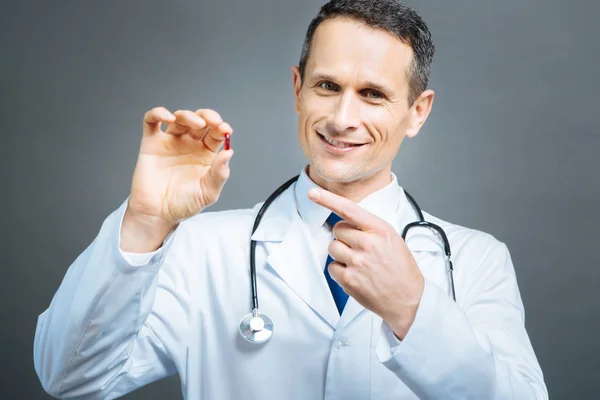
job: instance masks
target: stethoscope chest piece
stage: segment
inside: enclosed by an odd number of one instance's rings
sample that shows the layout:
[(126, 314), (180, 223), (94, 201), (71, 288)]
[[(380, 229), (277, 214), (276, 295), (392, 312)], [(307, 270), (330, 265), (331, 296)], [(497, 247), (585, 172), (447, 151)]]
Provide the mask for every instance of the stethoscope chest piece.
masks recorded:
[(267, 341), (272, 337), (274, 325), (270, 318), (263, 314), (259, 314), (257, 309), (254, 309), (252, 313), (245, 315), (240, 322), (239, 327), (240, 334), (248, 341), (254, 343), (262, 343)]

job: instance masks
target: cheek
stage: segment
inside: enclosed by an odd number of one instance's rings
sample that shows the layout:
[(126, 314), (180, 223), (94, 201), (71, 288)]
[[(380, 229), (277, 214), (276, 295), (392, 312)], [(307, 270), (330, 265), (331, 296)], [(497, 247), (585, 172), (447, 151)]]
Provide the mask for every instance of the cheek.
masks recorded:
[(302, 99), (301, 109), (308, 118), (318, 117), (326, 115), (329, 110), (330, 106), (332, 102), (331, 99), (313, 94), (308, 92)]
[(305, 140), (305, 134), (308, 129), (310, 125), (309, 121), (311, 116), (310, 103), (306, 98), (306, 96), (301, 94), (298, 105), (298, 133), (301, 140)]
[(379, 145), (376, 147), (382, 147), (382, 151), (385, 152), (392, 150), (401, 142), (405, 132), (402, 122), (397, 116), (391, 113), (387, 109), (382, 107), (381, 109), (372, 110), (368, 113), (367, 128), (371, 131), (375, 141)]
[(299, 109), (299, 127), (303, 130), (308, 131), (317, 122), (327, 117), (330, 104), (325, 98), (309, 94), (304, 94), (301, 98)]

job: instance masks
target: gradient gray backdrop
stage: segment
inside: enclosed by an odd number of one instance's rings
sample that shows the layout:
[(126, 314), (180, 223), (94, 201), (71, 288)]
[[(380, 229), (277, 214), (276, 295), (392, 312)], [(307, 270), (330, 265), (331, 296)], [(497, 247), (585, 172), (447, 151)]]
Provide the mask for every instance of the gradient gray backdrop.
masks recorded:
[[(48, 306), (70, 263), (93, 240), (104, 218), (126, 198), (141, 136), (143, 112), (157, 105), (178, 109), (214, 108), (234, 127), (232, 175), (215, 209), (251, 207), (289, 177), (299, 172), (305, 160), (298, 144), (290, 68), (296, 64), (307, 25), (322, 2), (318, 0), (124, 1), (5, 2), (0, 13), (1, 151), (1, 289), (2, 399), (46, 399), (33, 369), (32, 350), (36, 317)], [(437, 91), (432, 114), (417, 138), (405, 142), (393, 167), (402, 185), (415, 195), (425, 210), (452, 222), (488, 232), (509, 245), (526, 309), (526, 326), (544, 372), (551, 399), (600, 399), (599, 282), (600, 160), (598, 63), (600, 59), (599, 2), (590, 1), (524, 0), (485, 1), (410, 0), (410, 4), (427, 20), (438, 48), (430, 86)], [(132, 393), (127, 399), (168, 399), (181, 397), (177, 376)]]

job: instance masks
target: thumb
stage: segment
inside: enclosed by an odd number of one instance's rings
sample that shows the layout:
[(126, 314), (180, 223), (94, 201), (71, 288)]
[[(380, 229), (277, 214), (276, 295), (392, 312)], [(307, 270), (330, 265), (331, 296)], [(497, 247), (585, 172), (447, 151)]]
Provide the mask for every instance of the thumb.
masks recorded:
[(217, 201), (224, 185), (230, 174), (229, 162), (233, 154), (233, 150), (224, 150), (218, 153), (214, 158), (212, 162), (206, 178), (205, 184), (203, 188), (206, 192), (204, 197), (208, 202), (213, 203)]

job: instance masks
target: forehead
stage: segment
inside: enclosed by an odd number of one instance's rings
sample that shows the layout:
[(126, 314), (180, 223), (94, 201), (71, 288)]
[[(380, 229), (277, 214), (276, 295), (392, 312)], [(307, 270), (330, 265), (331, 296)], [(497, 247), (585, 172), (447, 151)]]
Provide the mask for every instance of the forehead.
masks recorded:
[(373, 28), (359, 21), (344, 17), (339, 17), (322, 22), (318, 27), (314, 35), (306, 70), (308, 74), (313, 73), (325, 73), (337, 76), (343, 76), (373, 81), (374, 80), (394, 86), (404, 86), (407, 82), (407, 75), (413, 56), (411, 47), (385, 30)]

